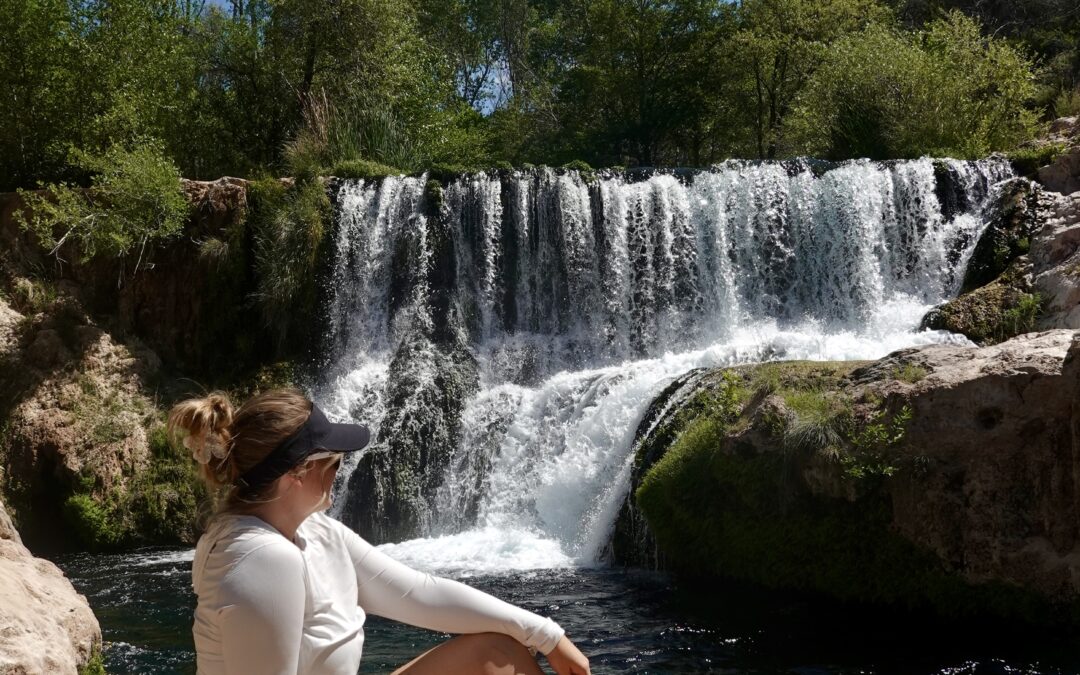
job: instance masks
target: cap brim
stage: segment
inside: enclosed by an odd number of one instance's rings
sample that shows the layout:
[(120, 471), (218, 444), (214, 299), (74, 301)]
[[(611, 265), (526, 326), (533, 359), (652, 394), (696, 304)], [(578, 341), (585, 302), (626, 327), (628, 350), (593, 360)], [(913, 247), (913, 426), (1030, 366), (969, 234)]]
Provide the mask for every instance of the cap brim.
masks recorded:
[(368, 427), (362, 424), (340, 423), (331, 423), (329, 431), (322, 440), (321, 444), (325, 450), (344, 453), (355, 452), (363, 449), (370, 443), (370, 431)]

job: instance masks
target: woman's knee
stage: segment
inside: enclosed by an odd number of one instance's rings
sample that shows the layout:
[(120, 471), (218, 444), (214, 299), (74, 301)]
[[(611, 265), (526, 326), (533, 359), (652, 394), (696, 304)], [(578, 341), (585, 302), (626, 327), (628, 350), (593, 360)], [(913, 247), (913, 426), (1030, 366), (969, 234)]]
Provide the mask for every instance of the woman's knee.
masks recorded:
[(497, 633), (482, 633), (467, 636), (477, 663), (481, 665), (481, 671), (485, 675), (497, 675), (539, 672), (535, 660), (527, 648), (512, 637)]

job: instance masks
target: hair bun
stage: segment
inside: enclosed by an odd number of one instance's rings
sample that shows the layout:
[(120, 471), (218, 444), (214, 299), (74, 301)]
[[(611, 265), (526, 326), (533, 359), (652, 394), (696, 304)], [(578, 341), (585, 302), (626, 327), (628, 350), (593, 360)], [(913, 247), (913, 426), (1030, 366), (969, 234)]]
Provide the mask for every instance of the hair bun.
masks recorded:
[(194, 460), (203, 466), (209, 464), (211, 459), (224, 460), (229, 454), (231, 438), (230, 428), (233, 422), (234, 410), (228, 398), (223, 392), (214, 392), (201, 399), (189, 399), (174, 406), (170, 414), (168, 425), (171, 438), (180, 439), (183, 446), (191, 453)]

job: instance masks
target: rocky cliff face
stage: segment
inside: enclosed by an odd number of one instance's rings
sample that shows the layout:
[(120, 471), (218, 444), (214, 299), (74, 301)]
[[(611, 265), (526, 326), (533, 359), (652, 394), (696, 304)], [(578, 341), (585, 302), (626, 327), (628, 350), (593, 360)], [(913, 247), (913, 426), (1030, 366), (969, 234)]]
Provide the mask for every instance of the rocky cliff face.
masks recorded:
[[(243, 246), (227, 233), (242, 226), (246, 201), (245, 182), (224, 178), (212, 183), (184, 183), (195, 212), (184, 239), (153, 253), (137, 272), (124, 268), (124, 261), (62, 263), (43, 254), (11, 220), (17, 202), (11, 195), (0, 201), (0, 241), (6, 246), (0, 264), (0, 486), (29, 545), (37, 551), (87, 547), (106, 548), (141, 541), (193, 541), (200, 490), (189, 460), (168, 447), (163, 430), (164, 409), (176, 394), (175, 379), (184, 364), (208, 368), (213, 358), (227, 360), (236, 354), (225, 335), (243, 335), (243, 331), (230, 330), (230, 304), (248, 302), (245, 293), (229, 285), (243, 283), (244, 264), (226, 265), (225, 255), (199, 257), (199, 252), (211, 238), (224, 248)], [(170, 360), (164, 369), (159, 352)], [(77, 260), (77, 256), (60, 254), (64, 260)]]
[(101, 651), (101, 635), (99, 625), (84, 596), (79, 595), (57, 567), (48, 561), (33, 557), (22, 544), (3, 506), (0, 501), (0, 599), (0, 627), (0, 672), (33, 675), (73, 674), (85, 672)]
[[(844, 598), (929, 606), (945, 612), (1023, 616), (1032, 620), (1075, 617), (1080, 601), (1080, 339), (1072, 330), (1028, 334), (989, 348), (938, 346), (904, 350), (871, 364), (768, 364), (706, 373), (653, 430), (675, 438), (660, 458), (646, 468), (632, 499), (640, 507), (666, 561), (679, 570), (749, 579), (769, 585), (817, 590)], [(640, 448), (653, 447), (646, 436)]]

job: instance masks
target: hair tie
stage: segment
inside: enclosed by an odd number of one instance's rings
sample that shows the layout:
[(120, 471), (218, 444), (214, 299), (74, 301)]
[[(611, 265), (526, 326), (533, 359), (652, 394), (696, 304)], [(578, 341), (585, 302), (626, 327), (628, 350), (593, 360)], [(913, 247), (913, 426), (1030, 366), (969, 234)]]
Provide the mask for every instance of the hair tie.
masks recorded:
[(218, 434), (204, 434), (198, 435), (188, 435), (183, 442), (184, 447), (191, 451), (194, 460), (200, 464), (204, 465), (208, 464), (211, 458), (224, 459), (228, 454), (228, 448)]

